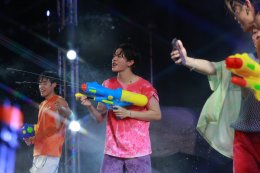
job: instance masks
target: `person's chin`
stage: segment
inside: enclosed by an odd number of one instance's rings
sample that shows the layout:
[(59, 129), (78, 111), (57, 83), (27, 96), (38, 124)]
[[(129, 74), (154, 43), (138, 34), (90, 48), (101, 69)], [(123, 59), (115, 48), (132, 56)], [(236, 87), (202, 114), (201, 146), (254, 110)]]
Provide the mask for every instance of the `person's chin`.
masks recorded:
[(46, 97), (46, 94), (42, 93), (44, 94), (40, 94), (41, 96), (42, 97)]
[(119, 71), (115, 68), (112, 68), (112, 72), (117, 72)]

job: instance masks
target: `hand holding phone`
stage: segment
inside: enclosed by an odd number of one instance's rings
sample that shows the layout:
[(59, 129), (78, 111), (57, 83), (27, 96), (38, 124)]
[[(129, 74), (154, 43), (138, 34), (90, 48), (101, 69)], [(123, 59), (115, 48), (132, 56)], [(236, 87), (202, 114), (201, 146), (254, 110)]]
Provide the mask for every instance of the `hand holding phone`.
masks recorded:
[(172, 49), (174, 50), (178, 50), (179, 52), (182, 63), (184, 66), (186, 63), (186, 61), (182, 51), (181, 50), (180, 46), (178, 42), (177, 38), (173, 38), (172, 42), (171, 40)]

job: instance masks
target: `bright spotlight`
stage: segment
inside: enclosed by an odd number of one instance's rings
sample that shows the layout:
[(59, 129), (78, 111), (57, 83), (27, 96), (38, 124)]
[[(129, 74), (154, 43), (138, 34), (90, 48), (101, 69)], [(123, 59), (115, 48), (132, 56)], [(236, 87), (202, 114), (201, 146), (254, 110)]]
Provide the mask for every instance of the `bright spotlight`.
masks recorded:
[(75, 50), (69, 50), (67, 53), (67, 58), (70, 60), (75, 60), (77, 56), (77, 54)]
[(72, 131), (77, 132), (79, 131), (81, 127), (79, 123), (80, 122), (75, 121), (71, 121), (69, 125), (69, 129)]
[(46, 16), (49, 17), (50, 15), (50, 10), (47, 10), (46, 12)]

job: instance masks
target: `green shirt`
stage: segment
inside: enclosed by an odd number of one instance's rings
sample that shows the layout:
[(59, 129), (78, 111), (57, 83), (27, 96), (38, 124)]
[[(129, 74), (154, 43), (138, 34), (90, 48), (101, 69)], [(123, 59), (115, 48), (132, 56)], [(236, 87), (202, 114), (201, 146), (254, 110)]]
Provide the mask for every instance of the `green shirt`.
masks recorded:
[(241, 101), (241, 92), (240, 87), (235, 86), (230, 82), (231, 76), (231, 72), (225, 68), (225, 61), (214, 63), (216, 70), (216, 75), (208, 76), (210, 87), (213, 92), (206, 102), (203, 108), (197, 125), (197, 129), (199, 132), (215, 150), (227, 157), (232, 158), (233, 154), (233, 149), (234, 129), (230, 128), (230, 124), (236, 120), (239, 114)]

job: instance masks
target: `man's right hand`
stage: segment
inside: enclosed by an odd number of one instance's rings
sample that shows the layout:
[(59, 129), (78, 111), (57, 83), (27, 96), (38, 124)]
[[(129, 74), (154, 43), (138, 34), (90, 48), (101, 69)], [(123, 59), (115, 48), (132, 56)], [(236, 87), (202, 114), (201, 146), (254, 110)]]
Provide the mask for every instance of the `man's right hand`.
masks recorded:
[(185, 63), (186, 62), (181, 62), (183, 61), (181, 57), (180, 59), (180, 56), (183, 55), (183, 57), (186, 61), (188, 57), (187, 56), (187, 52), (182, 43), (180, 40), (177, 40), (177, 41), (176, 45), (177, 43), (179, 47), (181, 52), (178, 51), (180, 50), (174, 49), (172, 50), (171, 54), (171, 58), (175, 63), (176, 64), (181, 65)]
[(80, 100), (82, 105), (87, 106), (91, 106), (91, 103), (86, 95), (81, 93), (77, 93), (75, 94), (76, 100)]
[(82, 96), (78, 99), (80, 100), (82, 105), (87, 106), (91, 106), (92, 103), (91, 103), (87, 97), (88, 96), (83, 95), (85, 96)]
[(23, 138), (23, 141), (29, 146), (33, 145), (35, 141), (35, 136), (27, 138)]

